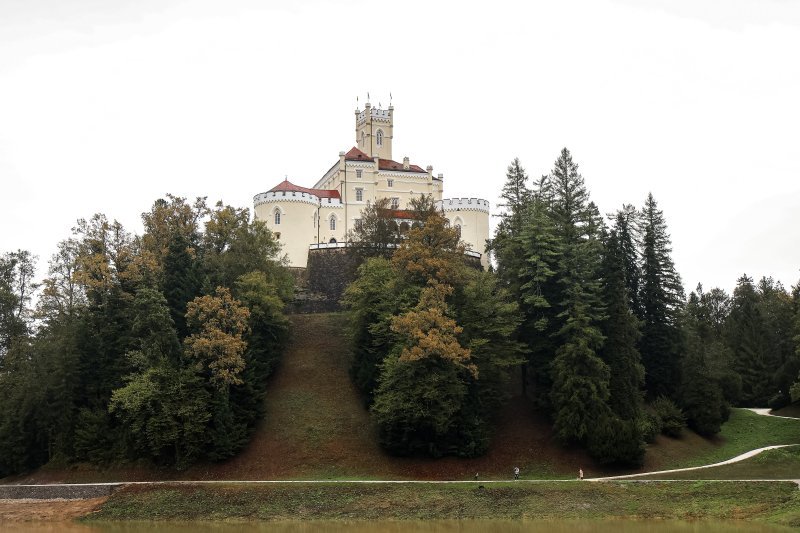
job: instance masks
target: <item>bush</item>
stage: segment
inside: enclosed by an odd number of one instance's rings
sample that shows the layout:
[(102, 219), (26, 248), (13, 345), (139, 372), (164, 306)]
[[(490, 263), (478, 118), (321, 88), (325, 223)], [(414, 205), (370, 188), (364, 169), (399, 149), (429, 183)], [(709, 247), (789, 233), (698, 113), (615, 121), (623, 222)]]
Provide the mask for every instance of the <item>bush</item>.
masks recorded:
[(680, 437), (683, 429), (686, 425), (686, 420), (682, 411), (672, 400), (662, 396), (652, 402), (650, 406), (655, 415), (661, 420), (661, 432), (669, 437), (678, 438)]
[(655, 413), (650, 410), (645, 410), (644, 415), (639, 420), (641, 434), (645, 442), (650, 443), (654, 443), (656, 438), (662, 431), (662, 422), (660, 417)]

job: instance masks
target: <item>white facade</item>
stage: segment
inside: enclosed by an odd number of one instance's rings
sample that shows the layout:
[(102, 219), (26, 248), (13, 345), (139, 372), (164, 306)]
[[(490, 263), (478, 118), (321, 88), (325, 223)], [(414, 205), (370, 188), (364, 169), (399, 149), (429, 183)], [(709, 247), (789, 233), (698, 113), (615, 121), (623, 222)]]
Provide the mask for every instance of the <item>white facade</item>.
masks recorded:
[(360, 218), (362, 209), (377, 199), (389, 198), (394, 209), (405, 210), (409, 208), (411, 198), (430, 194), (453, 226), (459, 228), (462, 240), (473, 252), (481, 254), (481, 262), (485, 269), (489, 264), (484, 248), (489, 235), (489, 203), (485, 200), (474, 198), (443, 199), (443, 175), (434, 176), (432, 166), (422, 167), (411, 164), (408, 157), (404, 157), (402, 163), (392, 160), (393, 124), (394, 108), (378, 109), (367, 103), (364, 110), (356, 110), (356, 145), (348, 152), (340, 152), (338, 161), (310, 188), (300, 187), (286, 180), (271, 189), (254, 197), (255, 218), (265, 221), (269, 229), (277, 235), (290, 262), (290, 266), (306, 267), (309, 247), (343, 243), (347, 234)]

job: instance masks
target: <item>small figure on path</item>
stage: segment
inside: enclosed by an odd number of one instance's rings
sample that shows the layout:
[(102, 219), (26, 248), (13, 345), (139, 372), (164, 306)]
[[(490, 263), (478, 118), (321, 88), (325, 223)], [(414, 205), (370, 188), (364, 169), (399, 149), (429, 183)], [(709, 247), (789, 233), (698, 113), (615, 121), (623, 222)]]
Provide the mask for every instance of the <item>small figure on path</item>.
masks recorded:
[(584, 474), (583, 470), (579, 468), (579, 480), (581, 480), (581, 482), (584, 478)]
[(514, 469), (514, 479), (517, 480), (519, 479), (520, 470), (519, 467), (515, 466)]
[(478, 481), (479, 479), (479, 473), (476, 472), (474, 478), (475, 481)]

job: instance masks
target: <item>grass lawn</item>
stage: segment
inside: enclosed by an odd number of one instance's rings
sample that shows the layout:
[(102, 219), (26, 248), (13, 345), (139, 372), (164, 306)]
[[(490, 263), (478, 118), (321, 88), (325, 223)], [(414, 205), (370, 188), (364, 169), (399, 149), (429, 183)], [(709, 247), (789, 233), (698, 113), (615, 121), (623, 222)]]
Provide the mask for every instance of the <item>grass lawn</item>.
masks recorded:
[[(720, 434), (708, 440), (688, 432), (686, 436), (671, 443), (665, 438), (659, 439), (660, 449), (649, 449), (647, 453), (664, 454), (663, 460), (655, 467), (646, 470), (682, 468), (720, 462), (757, 448), (780, 444), (800, 444), (800, 421), (763, 416), (743, 409), (733, 409), (729, 421), (724, 425)], [(670, 455), (666, 452), (677, 452)]]
[(650, 476), (643, 476), (637, 479), (775, 479), (800, 479), (800, 446), (766, 451), (752, 458), (736, 463), (705, 469)]
[(732, 483), (720, 482), (658, 483), (595, 483), (575, 482), (512, 482), (480, 485), (467, 483), (445, 484), (285, 484), (250, 486), (243, 485), (130, 487), (115, 493), (88, 521), (149, 520), (228, 520), (232, 521), (275, 520), (342, 520), (499, 519), (598, 519), (621, 518), (698, 520), (707, 519), (760, 520), (800, 527), (800, 492), (793, 483)]

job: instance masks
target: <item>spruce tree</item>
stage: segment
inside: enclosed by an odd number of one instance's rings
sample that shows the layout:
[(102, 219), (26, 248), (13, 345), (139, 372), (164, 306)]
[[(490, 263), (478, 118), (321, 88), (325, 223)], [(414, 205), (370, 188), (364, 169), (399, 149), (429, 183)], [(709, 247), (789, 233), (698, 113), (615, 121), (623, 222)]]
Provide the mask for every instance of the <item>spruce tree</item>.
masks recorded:
[(719, 433), (722, 423), (728, 419), (729, 407), (725, 397), (724, 385), (729, 378), (729, 371), (725, 363), (729, 360), (727, 351), (715, 326), (713, 305), (716, 300), (703, 292), (702, 286), (698, 286), (697, 291), (690, 295), (683, 320), (686, 339), (686, 350), (681, 366), (681, 384), (679, 392), (679, 400), (689, 426), (701, 435), (710, 436)]
[(536, 194), (526, 210), (520, 241), (522, 263), (518, 275), (519, 284), (518, 299), (523, 321), (519, 329), (519, 339), (527, 348), (529, 361), (525, 366), (523, 377), (523, 386), (530, 384), (531, 388), (526, 390), (538, 406), (548, 412), (550, 404), (550, 391), (552, 383), (550, 367), (557, 344), (555, 337), (559, 328), (558, 309), (550, 302), (558, 302), (560, 298), (560, 289), (556, 276), (561, 250), (549, 212), (549, 207), (540, 194)]
[(619, 237), (621, 231), (625, 231), (624, 226), (625, 221), (618, 216), (607, 238), (603, 263), (604, 299), (607, 314), (602, 329), (606, 339), (602, 351), (603, 358), (611, 370), (609, 405), (619, 418), (638, 422), (642, 415), (642, 409), (644, 378), (644, 368), (641, 363), (641, 357), (636, 347), (639, 337), (638, 322), (631, 309), (626, 282), (625, 245)]
[(200, 294), (200, 282), (198, 274), (198, 268), (189, 250), (190, 242), (181, 234), (177, 232), (172, 234), (164, 261), (164, 268), (162, 290), (167, 302), (179, 339), (186, 337), (188, 333), (186, 322), (186, 312), (188, 303)]
[(558, 346), (551, 367), (553, 384), (550, 394), (555, 433), (562, 442), (585, 442), (591, 428), (609, 413), (609, 368), (597, 354), (604, 340), (599, 326), (604, 317), (599, 277), (602, 246), (600, 238), (601, 220), (569, 151), (565, 147), (556, 162), (544, 192), (549, 197), (550, 215), (556, 240), (560, 243), (560, 253), (557, 264), (556, 278), (558, 286), (556, 299), (550, 303), (556, 307), (559, 329), (554, 335)]
[(684, 297), (682, 284), (671, 258), (671, 244), (664, 217), (655, 200), (650, 193), (641, 214), (642, 254), (640, 301), (641, 305), (642, 335), (639, 345), (639, 349), (645, 369), (645, 379), (647, 395), (650, 399), (662, 396), (673, 396), (677, 390), (679, 377), (679, 359), (681, 348), (681, 335), (678, 323), (678, 316)]
[(503, 284), (515, 294), (519, 294), (519, 274), (522, 267), (522, 244), (521, 239), (525, 215), (533, 195), (526, 184), (528, 178), (518, 159), (516, 157), (507, 169), (506, 180), (501, 193), (502, 202), (499, 206), (504, 208), (503, 212), (498, 215), (501, 219), (489, 247), (497, 261), (497, 273)]

